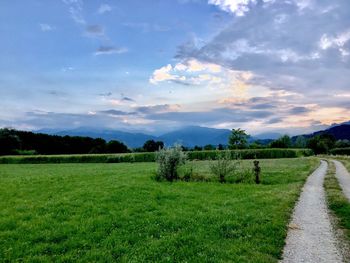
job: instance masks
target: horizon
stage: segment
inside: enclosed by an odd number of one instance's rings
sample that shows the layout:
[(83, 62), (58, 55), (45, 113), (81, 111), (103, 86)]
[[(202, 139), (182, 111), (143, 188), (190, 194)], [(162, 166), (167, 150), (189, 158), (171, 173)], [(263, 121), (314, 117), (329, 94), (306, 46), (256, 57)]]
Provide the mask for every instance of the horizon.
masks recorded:
[(152, 134), (169, 132), (188, 126), (197, 126), (221, 129), (241, 128), (253, 135), (270, 132), (293, 135), (309, 133), (327, 128), (336, 123), (348, 122), (350, 118), (350, 2), (345, 0), (282, 0), (187, 0), (165, 1), (152, 0), (144, 1), (100, 1), (62, 0), (49, 2), (42, 0), (0, 2), (0, 31), (3, 40), (0, 44), (0, 95), (2, 99), (2, 110), (0, 114), (0, 127), (10, 127), (22, 130), (56, 129), (65, 130), (87, 127)]

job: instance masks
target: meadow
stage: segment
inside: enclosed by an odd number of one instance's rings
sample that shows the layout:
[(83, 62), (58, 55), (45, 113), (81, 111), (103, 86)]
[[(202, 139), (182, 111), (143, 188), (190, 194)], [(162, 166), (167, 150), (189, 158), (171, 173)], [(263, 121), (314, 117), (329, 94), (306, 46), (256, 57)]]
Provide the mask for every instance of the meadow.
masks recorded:
[[(217, 182), (156, 182), (152, 177), (156, 169), (156, 163), (58, 164), (0, 164), (0, 257), (3, 261), (46, 262), (173, 262), (277, 262), (281, 256), (290, 216), (303, 184), (308, 176), (319, 164), (319, 160), (315, 158), (286, 159), (260, 159), (262, 170), (262, 184), (221, 184)], [(197, 173), (206, 173), (209, 161), (194, 161), (193, 166)], [(244, 167), (252, 166), (252, 160), (244, 160)]]

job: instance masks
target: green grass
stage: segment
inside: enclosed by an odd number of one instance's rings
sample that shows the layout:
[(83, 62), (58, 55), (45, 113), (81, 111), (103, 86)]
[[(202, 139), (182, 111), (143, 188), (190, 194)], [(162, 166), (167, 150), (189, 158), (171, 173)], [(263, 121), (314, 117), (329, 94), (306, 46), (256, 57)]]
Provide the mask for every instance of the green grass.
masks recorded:
[[(52, 163), (110, 163), (133, 162), (155, 162), (155, 152), (145, 152), (143, 153), (110, 154), (86, 154), (64, 155), (34, 155), (28, 156), (24, 155), (18, 156), (0, 156), (0, 164), (9, 164)], [(242, 159), (255, 159), (253, 158), (262, 159), (285, 158), (294, 158), (314, 155), (311, 149), (268, 149), (255, 149), (233, 150), (231, 151), (235, 153)], [(215, 151), (191, 151), (187, 152), (188, 156), (190, 160), (211, 160), (217, 158), (218, 152), (214, 150)]]
[[(47, 262), (109, 262), (113, 261), (124, 262), (276, 262), (280, 258), (292, 209), (307, 176), (318, 164), (318, 160), (311, 158), (289, 159), (261, 160), (263, 179), (263, 185), (207, 183), (203, 182), (188, 182), (160, 183), (150, 179), (157, 166), (153, 163), (89, 164), (54, 164), (0, 165), (0, 261)], [(207, 162), (194, 162), (195, 167), (206, 171)]]
[[(324, 184), (327, 196), (328, 205), (332, 212), (336, 215), (337, 219), (337, 227), (343, 230), (344, 236), (346, 237), (348, 244), (350, 241), (350, 203), (346, 197), (343, 193), (341, 188), (335, 176), (335, 166), (333, 162), (329, 161), (329, 167), (327, 175), (325, 179), (325, 183)], [(350, 167), (350, 162), (349, 161), (343, 163), (347, 165), (348, 170)]]

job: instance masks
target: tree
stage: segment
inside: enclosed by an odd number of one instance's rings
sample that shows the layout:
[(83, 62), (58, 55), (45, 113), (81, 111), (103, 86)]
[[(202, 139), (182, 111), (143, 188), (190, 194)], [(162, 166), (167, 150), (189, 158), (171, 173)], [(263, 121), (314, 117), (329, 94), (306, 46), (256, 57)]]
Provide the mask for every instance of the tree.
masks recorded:
[(108, 153), (124, 153), (129, 152), (128, 147), (124, 144), (123, 143), (116, 140), (112, 140), (108, 142), (106, 146), (106, 149)]
[(320, 154), (327, 153), (333, 148), (334, 148), (336, 140), (334, 136), (327, 134), (320, 134), (322, 135), (317, 135), (313, 137), (310, 139), (309, 140), (307, 144), (307, 147), (313, 150), (315, 154)]
[(290, 137), (287, 135), (285, 135), (276, 140), (271, 143), (271, 148), (290, 148), (292, 146), (292, 142)]
[(307, 143), (307, 141), (305, 137), (303, 136), (298, 136), (295, 142), (295, 147), (300, 148), (305, 148)]
[(6, 129), (1, 129), (0, 132), (0, 155), (12, 154), (15, 150), (20, 149), (20, 141), (19, 137), (15, 134), (13, 133), (15, 132), (14, 130)]
[(249, 137), (250, 136), (246, 134), (245, 130), (239, 128), (237, 129), (232, 129), (232, 131), (229, 138), (229, 148), (232, 149), (242, 149), (247, 147), (247, 141)]
[(164, 148), (164, 143), (161, 141), (160, 141), (149, 140), (144, 143), (143, 147), (146, 152), (154, 152), (159, 150), (163, 148)]
[(209, 144), (204, 146), (204, 150), (215, 150), (215, 147), (213, 145)]

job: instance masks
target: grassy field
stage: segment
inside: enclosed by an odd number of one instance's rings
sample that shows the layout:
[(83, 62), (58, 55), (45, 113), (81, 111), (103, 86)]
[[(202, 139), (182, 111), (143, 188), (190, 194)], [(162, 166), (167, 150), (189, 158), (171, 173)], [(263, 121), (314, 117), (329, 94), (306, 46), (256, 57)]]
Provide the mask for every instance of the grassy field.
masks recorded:
[[(290, 215), (301, 188), (308, 174), (317, 167), (319, 160), (311, 158), (289, 159), (261, 160), (263, 185), (209, 183), (203, 182), (188, 182), (160, 183), (150, 179), (156, 168), (156, 163), (86, 164), (46, 164), (0, 165), (0, 259), (5, 261), (44, 262), (90, 262), (94, 261), (103, 262), (117, 261), (128, 262), (277, 262), (281, 255)], [(194, 162), (195, 169), (201, 173), (207, 171), (208, 162)], [(253, 161), (244, 161), (248, 166)]]

